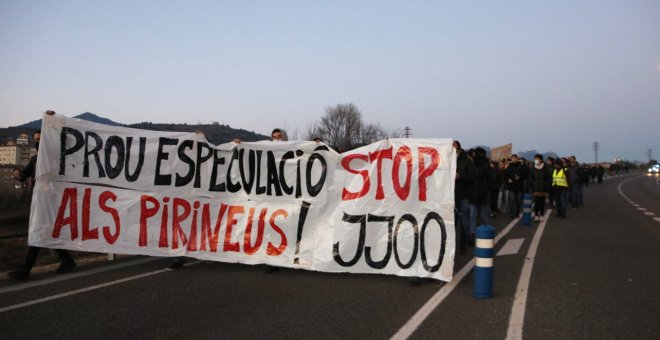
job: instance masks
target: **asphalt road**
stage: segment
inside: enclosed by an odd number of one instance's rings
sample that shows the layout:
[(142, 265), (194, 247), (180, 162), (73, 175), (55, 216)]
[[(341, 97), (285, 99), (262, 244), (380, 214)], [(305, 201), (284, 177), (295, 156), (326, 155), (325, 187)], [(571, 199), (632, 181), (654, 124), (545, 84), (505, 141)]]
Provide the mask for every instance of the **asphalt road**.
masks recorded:
[[(268, 274), (265, 267), (222, 263), (191, 262), (179, 271), (171, 272), (163, 270), (172, 260), (133, 257), (114, 262), (84, 266), (74, 273), (60, 276), (42, 274), (25, 283), (0, 280), (0, 322), (2, 338), (11, 339), (57, 338), (62, 339), (172, 338), (185, 337), (242, 339), (283, 338), (344, 339), (363, 338), (387, 339), (397, 334), (416, 339), (504, 339), (516, 333), (510, 325), (515, 305), (520, 312), (521, 296), (526, 297), (520, 323), (516, 324), (524, 339), (660, 339), (660, 263), (656, 260), (660, 247), (660, 181), (658, 177), (632, 176), (612, 179), (601, 185), (591, 185), (585, 192), (585, 206), (569, 211), (566, 220), (550, 216), (545, 223), (524, 227), (509, 218), (499, 217), (492, 222), (501, 235), (511, 223), (512, 228), (495, 246), (499, 249), (511, 240), (523, 240), (518, 253), (495, 257), (493, 297), (489, 299), (474, 299), (471, 270), (463, 279), (457, 275), (451, 285), (434, 280), (411, 286), (407, 279), (392, 276), (321, 273), (287, 269)], [(518, 292), (524, 265), (532, 270), (526, 294)], [(456, 273), (472, 260), (472, 251), (456, 257)], [(418, 313), (429, 300), (439, 302), (424, 315)], [(528, 253), (535, 234), (539, 241), (535, 254)], [(411, 333), (398, 333), (403, 328)]]

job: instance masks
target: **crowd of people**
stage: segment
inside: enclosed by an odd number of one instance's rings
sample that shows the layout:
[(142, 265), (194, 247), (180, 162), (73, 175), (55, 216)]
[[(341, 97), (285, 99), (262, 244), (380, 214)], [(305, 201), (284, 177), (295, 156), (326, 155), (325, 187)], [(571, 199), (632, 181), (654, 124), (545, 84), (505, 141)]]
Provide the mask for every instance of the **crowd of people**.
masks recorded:
[(475, 241), (475, 233), (477, 225), (490, 225), (490, 219), (506, 213), (511, 218), (519, 218), (522, 208), (522, 199), (524, 194), (530, 194), (534, 196), (533, 217), (535, 222), (542, 221), (546, 208), (546, 202), (557, 211), (557, 217), (566, 218), (568, 208), (579, 209), (584, 203), (584, 188), (593, 182), (602, 183), (605, 170), (602, 165), (590, 166), (586, 164), (579, 164), (574, 156), (563, 158), (544, 157), (540, 154), (536, 154), (531, 162), (514, 154), (509, 158), (498, 161), (491, 161), (487, 156), (485, 149), (479, 147), (468, 150), (463, 150), (459, 141), (454, 141), (453, 145), (457, 153), (457, 163), (455, 185), (455, 201), (457, 245), (462, 253), (467, 246), (473, 246)]

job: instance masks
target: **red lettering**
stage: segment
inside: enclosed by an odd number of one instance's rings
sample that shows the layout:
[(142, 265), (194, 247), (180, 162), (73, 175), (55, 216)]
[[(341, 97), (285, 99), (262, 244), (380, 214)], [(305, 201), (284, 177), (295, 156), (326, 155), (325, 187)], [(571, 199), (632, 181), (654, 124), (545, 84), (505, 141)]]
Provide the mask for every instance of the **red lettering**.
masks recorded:
[[(75, 240), (78, 234), (77, 225), (77, 188), (66, 188), (64, 191), (52, 233), (52, 238), (59, 238), (61, 230), (64, 225), (69, 225), (71, 232), (71, 239)], [(65, 219), (64, 214), (67, 209), (67, 206), (70, 206), (69, 211), (69, 215)]]
[(202, 223), (201, 230), (202, 234), (201, 239), (201, 245), (200, 250), (205, 251), (206, 249), (207, 241), (208, 239), (209, 250), (212, 252), (217, 252), (217, 245), (219, 241), (219, 231), (221, 224), (222, 219), (227, 209), (227, 204), (221, 204), (219, 212), (216, 221), (214, 230), (212, 231), (210, 227), (210, 219), (209, 204), (205, 204), (203, 208), (202, 215)]
[[(394, 189), (396, 193), (401, 200), (406, 200), (409, 195), (410, 191), (410, 187), (412, 174), (412, 154), (410, 149), (406, 146), (402, 146), (398, 151), (394, 159), (393, 165), (392, 180)], [(399, 174), (400, 168), (400, 164), (401, 160), (405, 160), (406, 164), (406, 176), (405, 183), (401, 187)]]
[(390, 147), (389, 149), (379, 150), (375, 152), (369, 154), (370, 160), (372, 163), (375, 159), (377, 162), (377, 166), (376, 170), (377, 174), (377, 190), (375, 198), (378, 200), (381, 200), (385, 198), (382, 182), (382, 159), (392, 159), (392, 148)]
[[(437, 149), (430, 147), (420, 147), (418, 155), (419, 159), (419, 173), (418, 177), (419, 193), (419, 201), (426, 201), (426, 195), (427, 185), (426, 180), (438, 167), (440, 162), (440, 158)], [(425, 168), (425, 161), (424, 157), (427, 153), (431, 158), (429, 166)]]
[(275, 225), (275, 219), (280, 216), (283, 216), (284, 218), (288, 217), (288, 213), (284, 209), (279, 209), (274, 212), (271, 216), (270, 221), (270, 225), (273, 230), (280, 235), (281, 241), (280, 246), (276, 247), (270, 242), (268, 242), (267, 249), (267, 255), (272, 256), (277, 256), (283, 253), (287, 246), (287, 240), (286, 236), (279, 226)]
[[(179, 236), (183, 247), (187, 244), (187, 238), (181, 227), (180, 223), (185, 220), (189, 216), (191, 209), (190, 204), (186, 200), (179, 198), (173, 198), (173, 209), (172, 232), (172, 249), (178, 249)], [(183, 213), (181, 213), (179, 208), (183, 208)]]
[(257, 236), (254, 245), (251, 244), (252, 235), (253, 217), (255, 208), (250, 208), (250, 212), (249, 215), (245, 234), (244, 239), (244, 252), (248, 255), (252, 255), (259, 249), (262, 244), (265, 224), (265, 217), (267, 213), (267, 209), (263, 208), (260, 213), (259, 218), (257, 230)]
[(231, 251), (236, 252), (240, 252), (240, 246), (238, 241), (234, 242), (231, 241), (232, 231), (232, 227), (237, 223), (237, 219), (233, 215), (240, 214), (244, 214), (244, 206), (230, 206), (229, 209), (226, 227), (225, 239), (223, 249), (226, 252)]
[(169, 213), (168, 203), (170, 198), (165, 196), (162, 201), (165, 203), (164, 208), (162, 211), (161, 220), (161, 224), (159, 242), (158, 246), (162, 248), (166, 248), (169, 246), (168, 237), (168, 227), (167, 229)]
[(188, 245), (187, 250), (192, 251), (196, 251), (197, 249), (197, 216), (200, 203), (199, 201), (195, 201), (194, 204), (193, 217), (191, 225), (191, 229), (190, 234), (188, 239), (189, 241)]
[(81, 240), (98, 239), (98, 228), (94, 228), (90, 230), (90, 210), (91, 192), (91, 188), (85, 188), (84, 190), (82, 212), (82, 236)]
[(345, 188), (343, 188), (342, 193), (342, 200), (350, 200), (359, 198), (365, 195), (369, 192), (370, 187), (369, 170), (363, 170), (359, 171), (351, 168), (350, 164), (353, 159), (357, 159), (361, 160), (365, 162), (369, 162), (369, 159), (367, 155), (357, 154), (352, 154), (344, 157), (341, 162), (343, 168), (347, 170), (349, 173), (362, 175), (363, 180), (363, 184), (361, 189), (357, 192), (351, 192)]
[[(148, 195), (141, 195), (140, 220), (139, 243), (139, 247), (143, 247), (147, 246), (147, 220), (152, 217), (155, 216), (159, 209), (160, 205), (158, 200)], [(150, 209), (147, 205), (148, 202), (153, 205)]]
[[(110, 231), (110, 226), (104, 226), (102, 227), (105, 240), (110, 244), (114, 244), (117, 240), (119, 236), (120, 232), (120, 220), (119, 215), (117, 209), (108, 206), (107, 203), (108, 200), (116, 201), (117, 197), (115, 194), (109, 191), (104, 191), (99, 197), (99, 202), (101, 210), (112, 215), (113, 220), (115, 225), (115, 231), (113, 235)], [(146, 240), (145, 243), (146, 246)]]

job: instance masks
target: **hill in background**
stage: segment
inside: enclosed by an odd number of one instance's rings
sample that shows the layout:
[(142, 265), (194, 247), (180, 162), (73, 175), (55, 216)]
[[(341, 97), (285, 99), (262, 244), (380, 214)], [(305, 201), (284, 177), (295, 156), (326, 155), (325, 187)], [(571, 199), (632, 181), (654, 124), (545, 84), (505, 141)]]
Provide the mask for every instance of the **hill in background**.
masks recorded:
[[(215, 123), (213, 124), (197, 124), (193, 125), (183, 124), (159, 123), (145, 122), (128, 125), (116, 122), (89, 112), (86, 112), (74, 117), (80, 119), (112, 126), (120, 126), (158, 131), (189, 132), (202, 131), (205, 135), (208, 141), (214, 144), (220, 144), (232, 141), (235, 138), (239, 138), (243, 141), (256, 141), (269, 139), (269, 136), (264, 135), (242, 129), (235, 129), (225, 125)], [(41, 128), (42, 123), (42, 119), (38, 119), (18, 126), (5, 128), (0, 128), (0, 143), (4, 143), (10, 140), (15, 140), (19, 134), (24, 132), (31, 135), (35, 131)]]

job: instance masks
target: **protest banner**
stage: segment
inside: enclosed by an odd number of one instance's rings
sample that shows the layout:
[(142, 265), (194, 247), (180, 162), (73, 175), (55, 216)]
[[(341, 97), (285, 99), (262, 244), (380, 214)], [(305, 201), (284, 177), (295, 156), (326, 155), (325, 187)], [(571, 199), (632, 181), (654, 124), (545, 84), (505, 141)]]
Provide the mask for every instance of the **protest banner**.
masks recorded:
[(510, 158), (512, 154), (512, 143), (511, 143), (500, 146), (491, 149), (491, 155), (490, 159), (493, 161), (501, 161), (501, 160)]
[(44, 115), (30, 220), (29, 245), (97, 252), (162, 256), (188, 256), (205, 260), (259, 264), (329, 272), (375, 273), (425, 277), (448, 281), (452, 276), (455, 247), (453, 196), (456, 158), (450, 139), (388, 139), (340, 155), (320, 142), (249, 142), (212, 145), (201, 134), (161, 132), (110, 126), (66, 117)]

